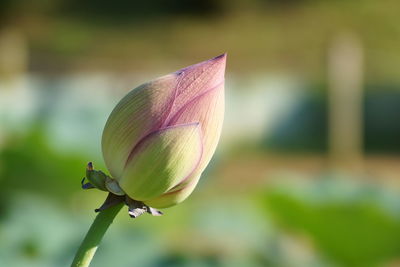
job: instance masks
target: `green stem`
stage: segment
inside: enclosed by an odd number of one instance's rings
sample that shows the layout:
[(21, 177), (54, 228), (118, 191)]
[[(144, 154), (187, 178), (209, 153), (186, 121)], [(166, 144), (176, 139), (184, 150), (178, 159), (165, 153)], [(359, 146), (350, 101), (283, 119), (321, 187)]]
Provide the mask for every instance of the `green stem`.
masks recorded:
[(124, 204), (121, 203), (114, 206), (104, 210), (99, 213), (96, 217), (80, 246), (70, 267), (85, 267), (89, 266), (92, 259), (105, 233)]

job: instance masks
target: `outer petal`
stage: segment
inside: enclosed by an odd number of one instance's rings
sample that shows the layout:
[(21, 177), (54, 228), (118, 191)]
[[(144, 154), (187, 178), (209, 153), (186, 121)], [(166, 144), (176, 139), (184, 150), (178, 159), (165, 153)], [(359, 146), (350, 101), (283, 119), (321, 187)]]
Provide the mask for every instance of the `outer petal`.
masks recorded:
[(216, 86), (204, 92), (190, 101), (172, 116), (169, 122), (171, 125), (185, 123), (192, 121), (199, 121), (203, 135), (203, 154), (201, 159), (195, 170), (187, 177), (174, 187), (164, 194), (155, 198), (145, 201), (145, 204), (157, 208), (166, 208), (177, 204), (183, 201), (192, 193), (198, 182), (203, 171), (211, 159), (215, 151), (221, 133), (224, 113), (224, 84), (221, 83)]
[(181, 202), (187, 198), (192, 192), (195, 188), (199, 180), (200, 176), (201, 175), (198, 175), (191, 180), (191, 182), (184, 187), (180, 189), (178, 189), (174, 191), (168, 192), (160, 196), (144, 202), (147, 205), (152, 207), (161, 209), (162, 208), (167, 208), (175, 205)]
[(181, 111), (183, 107), (187, 106), (191, 102), (211, 89), (218, 87), (224, 83), (224, 76), (226, 61), (226, 53), (217, 57), (183, 69), (177, 72), (178, 78), (176, 87), (174, 100), (170, 108), (169, 113), (164, 123), (164, 126), (172, 125), (171, 120), (176, 114), (176, 113)]
[(174, 92), (177, 82), (177, 74), (171, 74), (142, 85), (129, 92), (117, 105), (112, 112), (108, 119), (103, 132), (102, 143), (103, 156), (108, 169), (113, 177), (117, 178), (121, 176), (128, 156), (141, 138), (153, 131), (159, 129), (165, 120), (163, 115), (172, 103), (174, 96)]
[(214, 153), (219, 140), (222, 128), (224, 113), (224, 89), (222, 84), (206, 92), (202, 95), (194, 99), (185, 106), (171, 120), (171, 124), (183, 124), (192, 121), (199, 121), (201, 127), (203, 138), (203, 155), (199, 164), (193, 174), (178, 185), (174, 190), (182, 188), (188, 183), (191, 183), (193, 179), (199, 176), (207, 166)]
[(171, 189), (188, 176), (195, 170), (200, 160), (202, 153), (202, 142), (199, 123), (192, 123), (183, 125), (169, 127), (152, 133), (140, 142), (130, 156), (124, 171), (120, 179), (117, 178), (120, 186), (132, 199), (143, 201), (157, 197)]

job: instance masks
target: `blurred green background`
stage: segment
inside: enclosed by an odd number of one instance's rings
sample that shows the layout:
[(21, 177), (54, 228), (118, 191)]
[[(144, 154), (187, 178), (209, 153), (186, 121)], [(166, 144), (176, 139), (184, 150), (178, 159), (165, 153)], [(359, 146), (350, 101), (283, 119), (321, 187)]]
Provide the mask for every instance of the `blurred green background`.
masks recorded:
[(69, 266), (75, 252), (105, 196), (103, 192), (81, 191), (80, 186), (87, 161), (93, 161), (97, 169), (106, 170), (101, 156), (100, 141), (102, 130), (110, 111), (125, 93), (143, 82), (228, 51), (226, 82), (226, 118), (219, 148), (194, 193), (182, 204), (166, 210), (163, 217), (143, 216), (135, 220), (130, 219), (125, 211), (121, 212), (107, 234), (93, 261), (93, 266), (380, 266), (400, 266), (400, 50), (399, 1), (347, 0), (192, 0), (150, 1), (4, 0), (0, 2), (0, 188), (0, 266)]

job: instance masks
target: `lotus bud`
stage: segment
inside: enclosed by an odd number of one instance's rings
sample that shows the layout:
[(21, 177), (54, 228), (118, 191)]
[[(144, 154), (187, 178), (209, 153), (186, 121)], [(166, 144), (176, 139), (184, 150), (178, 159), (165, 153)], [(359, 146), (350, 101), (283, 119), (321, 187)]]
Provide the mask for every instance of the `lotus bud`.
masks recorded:
[(132, 199), (149, 207), (164, 208), (172, 206), (182, 201), (191, 194), (215, 151), (221, 133), (224, 111), (224, 78), (226, 54), (217, 57), (183, 69), (144, 84), (134, 89), (121, 99), (108, 118), (102, 136), (102, 149), (105, 163), (112, 177), (116, 181), (114, 191), (120, 190)]

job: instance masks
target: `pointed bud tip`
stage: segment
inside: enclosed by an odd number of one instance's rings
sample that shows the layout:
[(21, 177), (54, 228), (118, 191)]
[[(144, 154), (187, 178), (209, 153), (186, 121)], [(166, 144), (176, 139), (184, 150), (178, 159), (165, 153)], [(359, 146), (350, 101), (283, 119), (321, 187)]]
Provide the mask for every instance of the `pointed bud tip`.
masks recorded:
[(224, 53), (220, 55), (206, 61), (204, 62), (210, 62), (210, 63), (212, 62), (213, 64), (217, 64), (223, 68), (225, 68), (226, 63), (227, 53)]
[(175, 72), (175, 75), (179, 76), (180, 75), (184, 73), (188, 70), (193, 70), (198, 68), (202, 68), (205, 66), (216, 65), (220, 67), (221, 68), (225, 69), (227, 54), (228, 53), (224, 53), (220, 55), (215, 57), (208, 60), (203, 61), (199, 63), (186, 67)]
[(225, 70), (226, 66), (226, 63), (227, 53), (224, 53), (211, 59), (205, 62), (209, 62), (216, 65), (218, 70), (222, 71), (222, 78), (224, 75)]
[(223, 60), (221, 59), (226, 60), (227, 54), (226, 52), (222, 54), (211, 59), (212, 60), (216, 61), (217, 60)]

